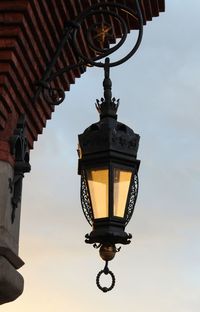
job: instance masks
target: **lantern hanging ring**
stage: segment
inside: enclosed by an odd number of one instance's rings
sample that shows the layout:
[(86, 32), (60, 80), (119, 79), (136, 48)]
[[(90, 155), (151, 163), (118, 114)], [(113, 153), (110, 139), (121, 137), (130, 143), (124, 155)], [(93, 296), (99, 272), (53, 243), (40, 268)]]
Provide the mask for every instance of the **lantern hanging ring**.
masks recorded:
[[(115, 276), (112, 271), (109, 270), (108, 265), (108, 261), (106, 261), (104, 269), (100, 271), (97, 275), (96, 280), (97, 287), (105, 293), (112, 290), (114, 288), (115, 284)], [(103, 275), (101, 274), (110, 275), (111, 279), (112, 279), (110, 287), (102, 287), (100, 283), (100, 277)]]

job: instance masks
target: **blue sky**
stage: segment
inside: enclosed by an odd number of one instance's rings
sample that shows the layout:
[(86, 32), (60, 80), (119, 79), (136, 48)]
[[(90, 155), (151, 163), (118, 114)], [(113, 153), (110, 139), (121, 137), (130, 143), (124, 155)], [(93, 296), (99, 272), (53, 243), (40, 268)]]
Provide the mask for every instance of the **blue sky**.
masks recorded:
[[(25, 289), (23, 294), (17, 301), (0, 307), (0, 311), (9, 312), (57, 311), (90, 312), (114, 311), (161, 312), (200, 312), (200, 247), (199, 243), (200, 229), (199, 225), (200, 179), (200, 107), (200, 64), (199, 60), (200, 46), (200, 23), (199, 19), (200, 1), (166, 0), (166, 11), (145, 26), (142, 45), (136, 55), (124, 65), (111, 71), (111, 76), (113, 83), (113, 96), (120, 99), (118, 119), (133, 128), (141, 137), (138, 158), (141, 159), (139, 196), (133, 217), (126, 230), (133, 234), (132, 245), (124, 246), (110, 265), (116, 276), (117, 281), (115, 289), (107, 294), (103, 294), (96, 288), (95, 281), (96, 273), (104, 267), (96, 250), (84, 243), (84, 235), (91, 230), (82, 213), (79, 197), (80, 179), (77, 173), (77, 136), (89, 125), (99, 119), (94, 107), (95, 99), (102, 97), (102, 87), (103, 71), (91, 68), (76, 83), (66, 95), (66, 100), (56, 111), (31, 153), (32, 172), (24, 178), (20, 244), (20, 255), (26, 264), (20, 271), (25, 279)], [(129, 37), (127, 44), (131, 46), (134, 34)]]

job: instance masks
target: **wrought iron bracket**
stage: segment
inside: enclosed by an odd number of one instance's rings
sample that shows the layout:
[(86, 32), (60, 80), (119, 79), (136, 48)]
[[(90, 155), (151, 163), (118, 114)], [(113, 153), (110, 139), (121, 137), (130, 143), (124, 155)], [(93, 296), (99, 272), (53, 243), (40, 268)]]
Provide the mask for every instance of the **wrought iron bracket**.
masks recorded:
[(22, 187), (22, 182), (24, 177), (24, 173), (26, 172), (30, 172), (31, 168), (30, 164), (29, 163), (29, 151), (27, 139), (25, 135), (25, 118), (24, 114), (21, 114), (18, 120), (16, 128), (13, 135), (10, 139), (10, 146), (11, 154), (14, 158), (15, 159), (14, 170), (14, 174), (13, 179), (9, 179), (9, 184), (10, 192), (12, 193), (11, 204), (12, 202), (11, 222), (14, 223), (15, 217), (15, 212), (21, 199)]
[[(80, 68), (83, 73), (87, 66), (105, 67), (105, 62), (101, 62), (101, 60), (117, 51), (125, 42), (129, 31), (127, 25), (127, 19), (132, 19), (137, 23), (139, 31), (137, 39), (131, 51), (120, 59), (109, 63), (109, 67), (114, 67), (120, 65), (125, 62), (135, 54), (139, 47), (142, 40), (143, 32), (143, 19), (141, 10), (139, 0), (135, 0), (131, 7), (131, 8), (119, 3), (105, 2), (94, 4), (84, 11), (72, 21), (67, 21), (63, 30), (63, 33), (54, 55), (51, 61), (48, 65), (41, 80), (36, 83), (37, 90), (32, 102), (35, 102), (42, 93), (47, 102), (52, 105), (58, 105), (65, 100), (65, 93), (63, 89), (57, 88), (52, 83), (60, 76), (72, 70)], [(77, 63), (69, 65), (57, 71), (55, 69), (55, 65), (63, 50), (67, 41), (74, 50), (77, 61)], [(113, 25), (113, 19), (122, 30), (122, 37), (114, 46), (110, 46), (110, 43), (116, 40)], [(85, 40), (88, 50), (88, 55), (84, 55), (78, 40), (80, 34), (85, 36)], [(101, 22), (98, 21), (100, 17)]]

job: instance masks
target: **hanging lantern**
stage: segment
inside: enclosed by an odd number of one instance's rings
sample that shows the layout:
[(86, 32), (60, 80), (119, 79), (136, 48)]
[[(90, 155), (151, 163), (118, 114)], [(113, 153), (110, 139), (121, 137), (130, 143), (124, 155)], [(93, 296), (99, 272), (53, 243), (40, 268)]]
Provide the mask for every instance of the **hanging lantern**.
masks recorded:
[(86, 243), (95, 244), (99, 244), (100, 250), (100, 255), (106, 262), (111, 260), (114, 256), (117, 250), (115, 244), (129, 244), (132, 236), (125, 232), (125, 228), (131, 218), (137, 197), (138, 191), (138, 171), (140, 162), (137, 158), (137, 154), (139, 142), (139, 135), (135, 134), (133, 130), (124, 124), (117, 121), (117, 112), (119, 101), (112, 97), (111, 90), (111, 81), (109, 77), (109, 60), (107, 59), (105, 64), (104, 97), (99, 101), (97, 100), (96, 106), (100, 116), (100, 121), (93, 124), (85, 130), (83, 134), (79, 135), (79, 167), (78, 172), (81, 176), (81, 202), (84, 214), (87, 220), (92, 227), (91, 233), (86, 235)]

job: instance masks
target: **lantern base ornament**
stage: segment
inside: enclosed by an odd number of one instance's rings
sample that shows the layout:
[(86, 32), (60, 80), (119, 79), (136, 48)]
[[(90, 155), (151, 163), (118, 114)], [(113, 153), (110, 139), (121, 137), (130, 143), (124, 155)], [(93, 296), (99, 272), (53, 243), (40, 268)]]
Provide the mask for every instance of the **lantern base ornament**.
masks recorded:
[(103, 244), (107, 243), (114, 244), (118, 244), (116, 243), (127, 245), (125, 244), (130, 244), (132, 236), (130, 233), (126, 233), (124, 230), (124, 226), (119, 226), (119, 223), (115, 223), (110, 221), (105, 222), (104, 226), (100, 221), (99, 227), (98, 225), (98, 221), (97, 221), (94, 229), (90, 234), (86, 234), (85, 238), (86, 238), (85, 242), (91, 244), (98, 243)]

